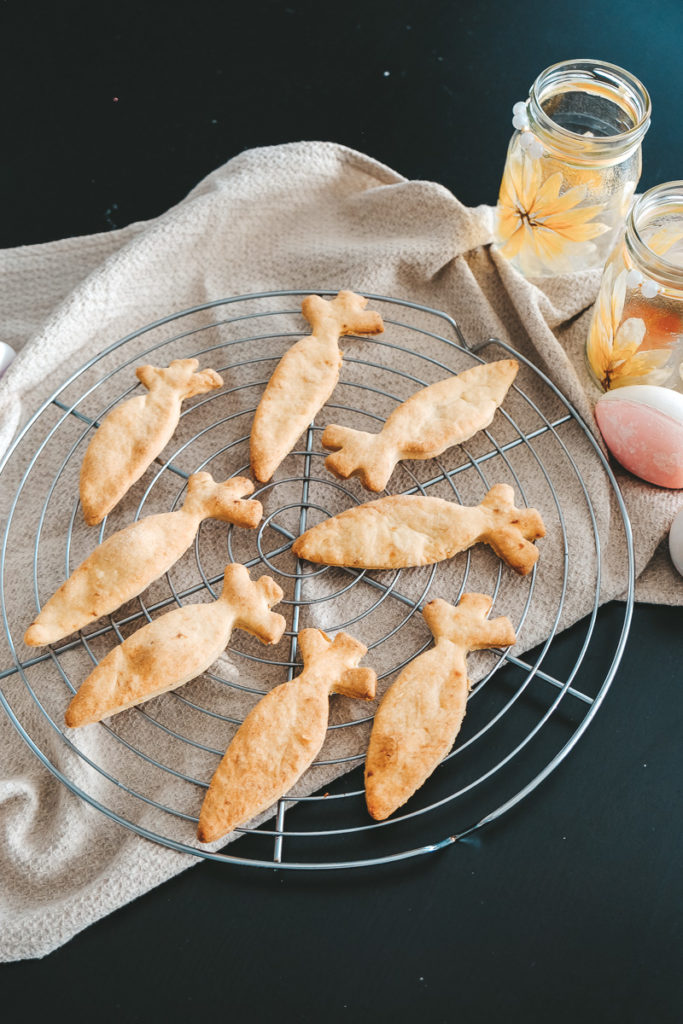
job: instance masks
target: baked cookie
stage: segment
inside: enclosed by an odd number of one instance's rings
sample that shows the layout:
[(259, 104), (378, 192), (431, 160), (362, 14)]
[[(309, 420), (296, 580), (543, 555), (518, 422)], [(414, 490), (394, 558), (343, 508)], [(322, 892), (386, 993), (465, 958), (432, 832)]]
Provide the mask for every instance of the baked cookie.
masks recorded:
[(254, 491), (254, 485), (243, 476), (216, 483), (207, 471), (190, 475), (184, 506), (172, 512), (150, 516), (137, 521), (109, 537), (86, 558), (44, 605), (23, 638), (28, 646), (51, 644), (116, 609), (139, 594), (168, 570), (192, 544), (200, 524), (207, 517), (252, 528), (257, 527), (262, 515), (262, 507), (259, 501), (241, 500)]
[(469, 651), (514, 644), (516, 640), (514, 629), (508, 618), (503, 616), (490, 621), (486, 619), (492, 603), (491, 597), (481, 594), (463, 594), (457, 608), (440, 599), (428, 603), (422, 613), (435, 639), (435, 646), (409, 663), (386, 693), (375, 715), (365, 766), (366, 801), (370, 814), (377, 820), (384, 820), (407, 801), (422, 785), (452, 748), (464, 718), (470, 685), (466, 669), (466, 656)]
[(201, 809), (197, 836), (203, 842), (212, 842), (268, 808), (290, 789), (312, 762), (323, 744), (327, 729), (330, 693), (337, 693), (360, 699), (371, 699), (375, 696), (376, 673), (368, 668), (358, 668), (358, 663), (367, 651), (365, 646), (346, 634), (338, 633), (333, 642), (318, 629), (304, 629), (298, 637), (305, 667), (299, 676), (275, 688), (263, 698), (249, 714), (235, 735), (212, 779)]
[(315, 563), (370, 569), (389, 569), (427, 565), (450, 558), (478, 543), (487, 543), (509, 566), (522, 575), (529, 573), (538, 558), (538, 550), (532, 541), (545, 535), (545, 528), (539, 512), (533, 508), (517, 509), (514, 504), (514, 491), (509, 485), (499, 484), (491, 488), (480, 505), (471, 507), (437, 498), (418, 495), (391, 496), (353, 507), (316, 525), (296, 539), (292, 546), (294, 554)]
[(256, 582), (251, 582), (247, 568), (239, 564), (231, 564), (226, 567), (222, 594), (214, 603), (182, 606), (158, 618), (133, 634), (109, 653), (86, 679), (67, 708), (65, 720), (67, 726), (77, 727), (95, 722), (178, 687), (206, 671), (227, 646), (234, 628), (243, 629), (268, 644), (278, 643), (285, 629), (285, 619), (269, 609), (283, 597), (282, 589), (269, 577), (263, 576)]
[(322, 446), (335, 452), (325, 459), (325, 467), (342, 480), (357, 475), (365, 488), (377, 492), (385, 488), (398, 460), (424, 460), (436, 457), (452, 446), (464, 442), (491, 423), (496, 410), (501, 404), (518, 371), (518, 361), (510, 359), (479, 365), (418, 391), (392, 412), (379, 434), (372, 434), (337, 425), (329, 425), (322, 434)]
[(375, 334), (384, 331), (380, 313), (364, 310), (368, 300), (350, 291), (342, 291), (332, 300), (325, 300), (316, 295), (309, 296), (302, 302), (302, 314), (312, 327), (312, 333), (292, 346), (279, 362), (264, 392), (255, 414), (251, 432), (250, 451), (252, 474), (261, 482), (267, 482), (332, 393), (337, 383), (342, 362), (338, 341), (341, 336), (351, 334)]
[(105, 416), (89, 444), (82, 463), (80, 475), (80, 497), (85, 520), (88, 525), (96, 525), (110, 512), (165, 447), (177, 427), (182, 401), (222, 386), (222, 378), (212, 368), (197, 372), (198, 359), (173, 360), (166, 369), (147, 365), (136, 368), (136, 375), (149, 393), (129, 399), (117, 406)]

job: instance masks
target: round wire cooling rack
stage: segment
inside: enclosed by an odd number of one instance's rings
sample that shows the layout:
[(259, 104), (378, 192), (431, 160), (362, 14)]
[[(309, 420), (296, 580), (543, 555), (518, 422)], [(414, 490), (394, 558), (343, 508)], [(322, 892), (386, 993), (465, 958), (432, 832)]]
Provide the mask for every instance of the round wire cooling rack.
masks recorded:
[[(170, 315), (123, 338), (80, 367), (40, 406), (0, 464), (4, 493), (12, 494), (0, 555), (0, 599), (9, 663), (0, 667), (0, 702), (19, 734), (48, 769), (85, 802), (141, 836), (186, 853), (241, 865), (317, 869), (380, 864), (446, 848), (498, 818), (532, 791), (570, 752), (598, 710), (617, 669), (626, 642), (633, 604), (633, 549), (628, 517), (617, 484), (589, 429), (547, 376), (513, 348), (494, 338), (471, 348), (452, 317), (416, 303), (375, 295), (367, 297), (385, 320), (384, 335), (345, 339), (341, 379), (332, 397), (270, 482), (255, 491), (265, 515), (254, 532), (206, 520), (185, 557), (142, 596), (73, 637), (37, 653), (22, 646), (21, 637), (36, 610), (98, 542), (133, 518), (180, 507), (190, 473), (209, 469), (216, 479), (248, 474), (250, 419), (282, 352), (306, 332), (297, 304), (306, 291), (276, 291), (219, 300)], [(374, 708), (334, 696), (327, 739), (313, 767), (264, 819), (237, 831), (237, 845), (203, 847), (193, 837), (207, 783), (235, 730), (263, 693), (298, 672), (297, 632), (306, 626), (349, 631), (369, 647), (364, 662), (377, 670), (380, 695), (409, 661), (429, 646), (431, 637), (418, 612), (437, 595), (455, 603), (465, 591), (485, 591), (495, 599), (492, 614), (509, 614), (519, 637), (515, 648), (469, 656), (473, 684), (464, 725), (454, 749), (420, 791), (391, 820), (375, 823), (365, 810), (361, 770)], [(390, 493), (434, 495), (476, 505), (493, 483), (512, 483), (518, 503), (539, 507), (548, 528), (534, 572), (521, 580), (482, 545), (447, 562), (416, 569), (379, 572), (310, 565), (292, 556), (291, 541), (317, 520), (378, 496), (366, 493), (355, 480), (339, 481), (324, 469), (320, 433), (334, 421), (376, 433), (393, 408), (419, 388), (485, 360), (511, 355), (521, 363), (518, 377), (490, 428), (432, 461), (400, 463), (389, 482)], [(174, 606), (218, 597), (225, 563), (243, 561), (253, 576), (271, 574), (286, 592), (278, 609), (288, 618), (284, 639), (271, 649), (242, 633), (234, 632), (226, 657), (200, 679), (97, 725), (71, 731), (62, 724), (66, 704), (96, 662), (134, 629)], [(224, 387), (185, 404), (177, 432), (164, 453), (96, 531), (84, 526), (78, 503), (78, 474), (83, 453), (102, 415), (136, 390), (133, 366), (190, 356), (224, 375)], [(628, 595), (616, 621), (599, 613), (599, 605), (616, 593)]]

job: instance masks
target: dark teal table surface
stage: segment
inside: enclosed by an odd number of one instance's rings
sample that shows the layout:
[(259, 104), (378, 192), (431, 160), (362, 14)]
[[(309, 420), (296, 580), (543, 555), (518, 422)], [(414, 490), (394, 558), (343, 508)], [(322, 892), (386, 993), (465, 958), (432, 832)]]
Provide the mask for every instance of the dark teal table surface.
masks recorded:
[[(680, 734), (683, 705), (681, 609), (638, 605), (624, 662), (598, 716), (569, 759), (528, 799), (496, 825), (439, 854), (381, 869), (308, 875), (201, 864), (88, 929), (47, 959), (5, 966), (0, 973), (1, 1004), (7, 1020), (37, 1020), (68, 1013), (74, 1021), (236, 1020), (452, 1022), (671, 1022), (680, 1020), (681, 886)], [(3, 79), (0, 246), (13, 246), (117, 228), (161, 213), (219, 164), (247, 147), (310, 138), (335, 140), (365, 151), (407, 176), (438, 180), (467, 204), (495, 203), (510, 127), (510, 109), (545, 65), (570, 57), (597, 57), (628, 67), (651, 91), (654, 121), (645, 142), (642, 188), (683, 176), (683, 145), (680, 109), (683, 8), (678, 0), (539, 3), (354, 0), (341, 5), (324, 2), (64, 3), (52, 6), (6, 0), (1, 9)], [(597, 627), (606, 637), (622, 616), (614, 604)]]

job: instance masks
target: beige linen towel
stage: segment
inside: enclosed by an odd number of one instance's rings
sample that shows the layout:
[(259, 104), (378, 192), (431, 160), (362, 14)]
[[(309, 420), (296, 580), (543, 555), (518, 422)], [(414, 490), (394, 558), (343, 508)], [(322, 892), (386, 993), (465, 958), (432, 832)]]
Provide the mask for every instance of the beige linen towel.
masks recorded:
[[(600, 274), (591, 271), (532, 284), (523, 279), (491, 247), (493, 212), (489, 207), (466, 209), (444, 188), (431, 182), (411, 182), (367, 157), (332, 143), (300, 143), (245, 152), (207, 177), (177, 206), (155, 220), (105, 234), (0, 252), (0, 337), (21, 352), (0, 384), (0, 452), (4, 452), (20, 426), (73, 370), (119, 338), (167, 314), (222, 297), (273, 289), (352, 289), (414, 300), (454, 316), (471, 342), (498, 335), (539, 365), (592, 424), (591, 395), (581, 353)], [(139, 838), (79, 801), (46, 770), (0, 712), (0, 959), (43, 956), (92, 922), (194, 863), (194, 859)], [(683, 583), (672, 569), (661, 543), (683, 496), (653, 488), (617, 471), (634, 529), (638, 599), (683, 604)], [(71, 779), (125, 814), (131, 813), (123, 793), (114, 795), (38, 716), (16, 674), (0, 680), (8, 701), (47, 754)], [(18, 657), (30, 657), (19, 638), (32, 613), (33, 592), (25, 576), (36, 536), (28, 509), (24, 536), (15, 524), (4, 586)], [(55, 493), (54, 536), (47, 525), (44, 545), (49, 555), (40, 580), (43, 600), (63, 569), (63, 528), (70, 512), (67, 478), (64, 494)], [(122, 748), (99, 726), (79, 733), (80, 750), (115, 775), (121, 771)], [(54, 693), (54, 665), (47, 663), (33, 668), (30, 681), (58, 721), (65, 704), (64, 688)], [(0, 478), (0, 514), (5, 518), (29, 456), (25, 450), (12, 458)], [(253, 704), (217, 692), (205, 676), (191, 692), (238, 718)], [(624, 549), (617, 546), (606, 554), (603, 600), (618, 595), (624, 580)], [(161, 800), (168, 799), (169, 779), (149, 780), (153, 767), (137, 765), (125, 779)], [(561, 625), (567, 625), (590, 609), (593, 585), (578, 578)], [(186, 774), (208, 779), (213, 761), (199, 750), (181, 765)], [(345, 768), (316, 769), (298, 792), (311, 792)], [(128, 717), (122, 736), (140, 743), (147, 726), (140, 715)], [(523, 647), (541, 639), (550, 624), (541, 617), (528, 627)], [(324, 748), (330, 760), (349, 751), (343, 731)], [(178, 705), (168, 701), (158, 714), (168, 728), (179, 725)], [(507, 576), (496, 604), (497, 614), (516, 593)], [(178, 782), (177, 802), (196, 815), (196, 792), (189, 797)], [(0, 641), (0, 672), (14, 663), (5, 637)], [(47, 447), (46, 480), (54, 474), (59, 451)], [(177, 493), (161, 482), (155, 512)], [(179, 586), (196, 580), (196, 567), (179, 568)], [(256, 669), (251, 676), (240, 663), (240, 680), (263, 685)], [(218, 728), (208, 744), (224, 745), (230, 735)], [(225, 658), (221, 671), (228, 676), (237, 671), (233, 658)], [(602, 526), (609, 535), (609, 500), (606, 492)], [(189, 843), (192, 829), (180, 821), (178, 836)], [(539, 584), (552, 599), (552, 571)], [(146, 738), (162, 761), (163, 741)], [(552, 543), (547, 543), (542, 558), (552, 568)], [(148, 817), (138, 810), (141, 822), (156, 826), (152, 807)], [(463, 484), (463, 500), (481, 496)], [(331, 626), (322, 610), (314, 624)], [(84, 668), (74, 652), (74, 676)], [(300, 330), (301, 321), (293, 317), (287, 329)], [(136, 502), (121, 512), (120, 527)], [(214, 466), (232, 473), (235, 464)], [(268, 686), (283, 681), (268, 674)]]

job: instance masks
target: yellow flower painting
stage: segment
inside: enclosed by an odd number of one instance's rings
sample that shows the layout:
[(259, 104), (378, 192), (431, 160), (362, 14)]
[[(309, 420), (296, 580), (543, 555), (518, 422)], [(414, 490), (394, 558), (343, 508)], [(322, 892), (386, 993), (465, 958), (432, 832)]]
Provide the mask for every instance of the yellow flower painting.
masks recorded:
[(498, 234), (502, 254), (509, 259), (516, 259), (531, 272), (535, 264), (547, 269), (569, 269), (561, 265), (569, 244), (589, 241), (609, 230), (609, 226), (592, 220), (603, 208), (599, 205), (579, 206), (587, 196), (586, 186), (578, 185), (560, 194), (564, 176), (559, 170), (542, 181), (542, 161), (524, 154), (510, 154), (505, 168), (498, 203)]
[(608, 266), (605, 271), (598, 298), (594, 309), (587, 346), (587, 358), (600, 384), (605, 390), (633, 384), (660, 384), (668, 378), (670, 371), (662, 369), (672, 355), (669, 349), (652, 349), (642, 352), (638, 352), (646, 333), (646, 323), (641, 317), (630, 317), (622, 322), (626, 293), (628, 272), (624, 269), (614, 278), (613, 268)]

